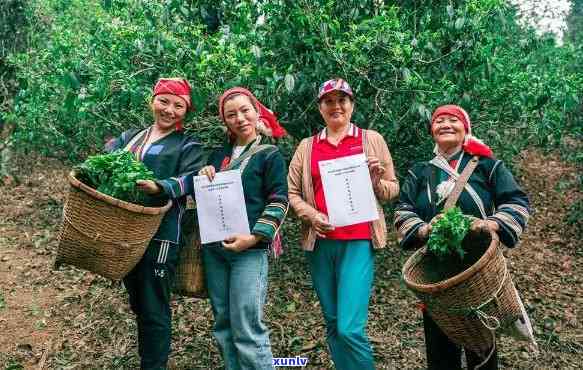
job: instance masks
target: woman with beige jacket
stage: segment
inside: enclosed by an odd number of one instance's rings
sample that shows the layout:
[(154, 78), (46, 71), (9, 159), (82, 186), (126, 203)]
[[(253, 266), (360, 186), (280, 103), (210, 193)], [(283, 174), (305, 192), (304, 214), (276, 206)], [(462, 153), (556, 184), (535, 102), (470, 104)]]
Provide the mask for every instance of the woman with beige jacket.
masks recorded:
[[(325, 128), (316, 135), (303, 140), (298, 147), (290, 164), (288, 177), (289, 203), (302, 222), (302, 247), (306, 252), (313, 283), (321, 305), (327, 329), (327, 340), (333, 361), (337, 369), (356, 369), (363, 370), (374, 369), (373, 353), (366, 332), (368, 309), (374, 274), (374, 249), (385, 248), (387, 231), (383, 211), (379, 203), (397, 198), (400, 188), (396, 179), (390, 153), (386, 143), (377, 131), (361, 129), (351, 122), (354, 105), (354, 94), (347, 82), (342, 79), (332, 79), (323, 83), (319, 90), (318, 99), (319, 111), (326, 124)], [(339, 227), (332, 226), (328, 220), (327, 203), (335, 199), (325, 199), (320, 171), (319, 162), (363, 153), (366, 155), (379, 215), (378, 220)]]

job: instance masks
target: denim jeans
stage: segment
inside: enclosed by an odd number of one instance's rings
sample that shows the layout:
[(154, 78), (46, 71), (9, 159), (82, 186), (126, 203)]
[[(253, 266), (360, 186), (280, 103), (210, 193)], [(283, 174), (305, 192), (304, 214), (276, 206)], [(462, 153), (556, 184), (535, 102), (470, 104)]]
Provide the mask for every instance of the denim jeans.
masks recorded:
[(213, 329), (213, 334), (217, 342), (227, 370), (260, 369), (273, 369), (273, 361), (268, 330), (262, 319), (267, 290), (268, 258), (266, 250), (253, 249), (238, 253), (226, 250), (221, 246), (208, 246), (203, 248), (203, 259), (208, 290), (215, 321)]
[(374, 275), (374, 253), (370, 240), (334, 240), (318, 239), (313, 251), (306, 253), (314, 287), (318, 296), (326, 324), (327, 334), (327, 341), (336, 370), (375, 370), (374, 362), (372, 349), (366, 333), (368, 310)]

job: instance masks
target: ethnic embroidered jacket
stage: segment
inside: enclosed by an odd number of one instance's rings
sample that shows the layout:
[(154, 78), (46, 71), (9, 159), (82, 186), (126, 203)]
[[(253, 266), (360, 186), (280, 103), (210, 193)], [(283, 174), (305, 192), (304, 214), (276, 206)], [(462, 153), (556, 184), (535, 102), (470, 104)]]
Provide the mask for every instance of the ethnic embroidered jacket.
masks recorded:
[[(252, 234), (262, 236), (264, 241), (255, 245), (252, 249), (267, 249), (276, 237), (278, 231), (285, 218), (288, 208), (287, 168), (283, 156), (276, 146), (270, 145), (267, 149), (257, 152), (241, 163), (244, 167), (242, 175), (242, 182), (248, 220)], [(158, 182), (167, 192), (173, 192), (183, 194), (194, 194), (193, 176), (197, 173), (182, 177), (168, 179)], [(226, 144), (210, 154), (207, 164), (213, 166), (218, 171), (222, 168), (222, 164), (227, 162), (231, 156), (233, 148), (231, 144)], [(240, 155), (242, 156), (255, 145), (259, 145), (265, 138), (261, 139), (246, 146)]]
[[(141, 160), (148, 169), (152, 170), (160, 185), (166, 180), (177, 179), (200, 170), (205, 163), (202, 145), (192, 137), (178, 131), (174, 132), (152, 143), (142, 154)], [(174, 191), (168, 187), (163, 187), (164, 191), (160, 196), (149, 196), (146, 201), (147, 205), (155, 206), (165, 204), (168, 199), (172, 199), (173, 203), (172, 207), (165, 215), (153, 239), (158, 241), (179, 244), (181, 240), (183, 218), (186, 211), (186, 194)], [(106, 144), (106, 151), (112, 151), (126, 147), (134, 139), (134, 143), (129, 150), (138, 146), (144, 138), (133, 138), (137, 135), (145, 135), (144, 130), (131, 129), (125, 132), (119, 137)]]
[[(502, 243), (509, 247), (515, 246), (527, 223), (529, 216), (529, 203), (528, 199), (502, 161), (484, 157), (480, 157), (478, 165), (472, 174), (457, 203), (464, 214), (484, 219), (494, 220), (499, 226), (498, 234)], [(427, 241), (419, 239), (417, 235), (418, 230), (423, 224), (427, 223), (442, 210), (445, 200), (453, 188), (453, 179), (457, 179), (471, 158), (469, 154), (460, 152), (449, 159), (455, 163), (455, 168), (451, 167), (449, 162), (439, 155), (428, 162), (418, 163), (410, 170), (402, 186), (399, 201), (396, 208), (395, 217), (395, 225), (397, 229), (400, 246), (406, 249), (416, 248), (421, 246)]]

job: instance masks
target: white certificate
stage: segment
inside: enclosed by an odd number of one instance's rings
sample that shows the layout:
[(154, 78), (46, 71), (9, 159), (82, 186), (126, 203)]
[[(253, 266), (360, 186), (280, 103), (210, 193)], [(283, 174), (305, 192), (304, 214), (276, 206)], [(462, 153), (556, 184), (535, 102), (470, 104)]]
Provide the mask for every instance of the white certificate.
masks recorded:
[(327, 208), (329, 221), (333, 225), (339, 227), (377, 220), (379, 217), (376, 202), (365, 154), (358, 154), (319, 162), (321, 177)]
[(242, 185), (241, 174), (239, 170), (230, 170), (232, 171), (217, 172), (212, 182), (210, 182), (207, 176), (198, 176), (194, 177), (194, 186), (201, 242), (203, 244), (225, 240), (234, 234), (241, 233), (246, 234), (250, 233)]

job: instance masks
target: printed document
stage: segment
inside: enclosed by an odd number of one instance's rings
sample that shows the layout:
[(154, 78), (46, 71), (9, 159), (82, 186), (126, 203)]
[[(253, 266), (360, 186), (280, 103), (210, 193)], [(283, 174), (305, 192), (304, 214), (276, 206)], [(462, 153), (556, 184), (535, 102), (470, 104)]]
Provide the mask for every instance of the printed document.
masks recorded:
[(249, 234), (250, 230), (248, 221), (240, 170), (230, 170), (232, 171), (217, 172), (212, 182), (205, 176), (198, 176), (194, 177), (194, 183), (195, 195), (201, 241), (202, 244), (220, 241), (222, 241), (236, 233)]
[(376, 202), (365, 154), (358, 154), (319, 162), (320, 171), (329, 220), (332, 225), (340, 227), (376, 220), (379, 218)]

